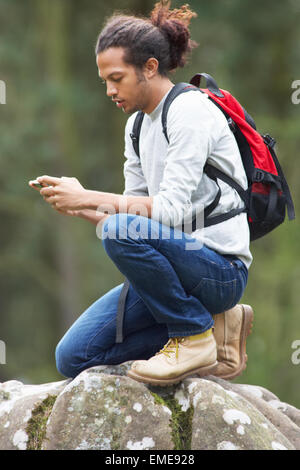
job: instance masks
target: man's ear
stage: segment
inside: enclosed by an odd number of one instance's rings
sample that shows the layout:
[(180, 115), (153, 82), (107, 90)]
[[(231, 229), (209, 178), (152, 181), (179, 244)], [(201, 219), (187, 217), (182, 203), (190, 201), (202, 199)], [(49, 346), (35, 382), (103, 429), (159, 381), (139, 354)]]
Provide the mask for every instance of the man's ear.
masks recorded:
[(149, 58), (146, 63), (145, 63), (143, 72), (146, 77), (146, 78), (150, 79), (154, 77), (158, 72), (159, 64), (158, 60), (155, 58)]

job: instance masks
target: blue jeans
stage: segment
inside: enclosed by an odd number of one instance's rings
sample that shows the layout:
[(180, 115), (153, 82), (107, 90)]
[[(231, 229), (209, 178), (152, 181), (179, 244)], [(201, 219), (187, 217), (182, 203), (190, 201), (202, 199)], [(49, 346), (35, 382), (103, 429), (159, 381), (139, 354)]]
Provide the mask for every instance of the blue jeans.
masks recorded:
[(136, 215), (118, 214), (107, 218), (102, 229), (102, 243), (108, 255), (131, 283), (126, 300), (123, 329), (124, 343), (116, 343), (116, 314), (119, 297), (123, 284), (119, 285), (94, 302), (75, 322), (60, 341), (56, 349), (56, 359), (58, 371), (66, 377), (74, 377), (87, 368), (98, 365), (119, 364), (130, 360), (147, 359), (151, 357), (172, 337), (189, 336), (204, 332), (213, 326), (212, 315), (223, 312), (237, 304), (243, 293), (247, 282), (248, 272), (243, 262), (234, 256), (223, 256), (205, 246), (189, 235), (181, 231), (167, 227), (152, 219)]

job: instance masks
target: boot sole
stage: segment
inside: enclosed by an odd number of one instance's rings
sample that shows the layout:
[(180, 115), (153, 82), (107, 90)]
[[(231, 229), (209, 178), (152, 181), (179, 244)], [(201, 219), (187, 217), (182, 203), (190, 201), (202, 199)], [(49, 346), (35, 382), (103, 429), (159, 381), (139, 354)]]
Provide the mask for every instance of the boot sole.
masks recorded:
[(240, 352), (240, 356), (241, 360), (240, 363), (240, 367), (230, 374), (217, 376), (220, 378), (226, 380), (231, 380), (238, 376), (240, 376), (245, 369), (246, 369), (248, 357), (246, 353), (246, 341), (248, 337), (252, 331), (254, 315), (253, 310), (251, 306), (242, 304), (243, 314), (243, 318), (241, 330)]
[(131, 370), (127, 371), (127, 376), (137, 381), (153, 385), (162, 386), (166, 386), (176, 384), (188, 377), (195, 374), (199, 377), (205, 377), (203, 376), (213, 375), (213, 373), (216, 369), (218, 364), (216, 361), (215, 363), (209, 366), (199, 368), (192, 370), (173, 378), (165, 379), (157, 379), (149, 377), (145, 377), (138, 374)]

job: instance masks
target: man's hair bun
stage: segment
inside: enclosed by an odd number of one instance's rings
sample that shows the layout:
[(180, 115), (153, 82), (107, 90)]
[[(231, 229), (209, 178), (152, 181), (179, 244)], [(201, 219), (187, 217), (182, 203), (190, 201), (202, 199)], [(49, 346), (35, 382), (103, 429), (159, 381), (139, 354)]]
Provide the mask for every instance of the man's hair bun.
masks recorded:
[(160, 2), (156, 3), (152, 12), (151, 13), (151, 21), (153, 25), (160, 29), (160, 30), (165, 36), (169, 43), (170, 49), (170, 70), (175, 69), (178, 67), (183, 67), (186, 62), (186, 55), (198, 44), (193, 41), (190, 38), (189, 26), (192, 18), (197, 16), (197, 14), (191, 10), (188, 4), (183, 5), (178, 9), (170, 10), (171, 0), (161, 0)]

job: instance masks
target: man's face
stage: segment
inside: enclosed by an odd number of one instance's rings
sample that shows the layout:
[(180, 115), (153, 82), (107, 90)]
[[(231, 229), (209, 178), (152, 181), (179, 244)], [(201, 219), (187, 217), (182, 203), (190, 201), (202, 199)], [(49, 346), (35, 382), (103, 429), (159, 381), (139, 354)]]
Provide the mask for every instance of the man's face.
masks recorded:
[(129, 114), (139, 110), (146, 110), (149, 97), (149, 84), (142, 71), (137, 70), (134, 66), (126, 63), (123, 59), (124, 53), (124, 49), (119, 47), (118, 48), (112, 47), (98, 54), (96, 62), (98, 67), (99, 77), (106, 83), (107, 91), (107, 96), (111, 97), (113, 102), (115, 102), (117, 107), (121, 109), (127, 114)]

